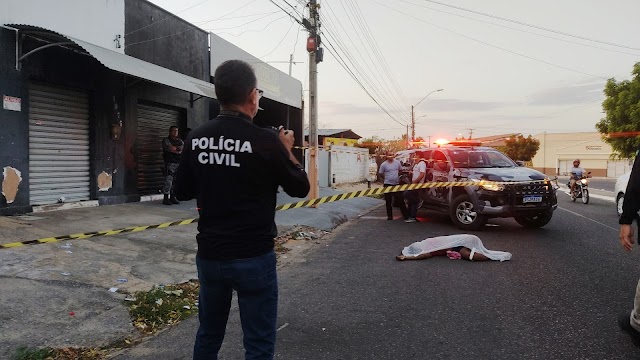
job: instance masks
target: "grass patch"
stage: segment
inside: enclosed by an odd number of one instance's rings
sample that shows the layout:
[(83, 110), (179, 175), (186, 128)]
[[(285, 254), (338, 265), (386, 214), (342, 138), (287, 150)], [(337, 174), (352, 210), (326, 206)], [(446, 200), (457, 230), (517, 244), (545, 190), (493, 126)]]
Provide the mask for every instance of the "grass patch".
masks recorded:
[(129, 300), (125, 300), (125, 304), (129, 309), (130, 314), (134, 327), (144, 334), (152, 334), (164, 327), (173, 325), (186, 318), (198, 312), (197, 306), (199, 287), (199, 282), (195, 280), (180, 284), (165, 286), (156, 286), (152, 290), (145, 292), (137, 292), (130, 296)]
[(101, 350), (85, 348), (59, 348), (61, 349), (46, 348), (32, 349), (34, 348), (21, 347), (16, 352), (13, 358), (15, 360), (99, 360), (105, 358), (105, 353)]
[(34, 349), (25, 347), (19, 347), (14, 355), (12, 360), (43, 360), (54, 359), (55, 352), (53, 349), (49, 348)]

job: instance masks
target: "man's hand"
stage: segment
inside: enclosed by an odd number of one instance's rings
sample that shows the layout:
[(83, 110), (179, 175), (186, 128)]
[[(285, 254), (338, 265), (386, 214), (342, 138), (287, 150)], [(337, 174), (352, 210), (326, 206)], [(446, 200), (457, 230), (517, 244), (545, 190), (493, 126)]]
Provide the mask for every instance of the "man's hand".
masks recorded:
[(620, 242), (624, 249), (629, 252), (633, 250), (632, 249), (634, 242), (634, 232), (631, 224), (622, 224), (620, 230)]
[(291, 150), (295, 142), (294, 132), (292, 130), (288, 130), (280, 129), (279, 137), (281, 141), (287, 150)]

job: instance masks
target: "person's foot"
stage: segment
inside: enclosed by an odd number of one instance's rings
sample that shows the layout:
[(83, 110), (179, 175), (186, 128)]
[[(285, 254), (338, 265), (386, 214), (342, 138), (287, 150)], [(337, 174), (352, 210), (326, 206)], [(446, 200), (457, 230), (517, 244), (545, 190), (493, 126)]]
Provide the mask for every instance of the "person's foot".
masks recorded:
[(403, 261), (405, 260), (405, 256), (403, 255), (398, 255), (395, 257), (397, 261)]
[(172, 195), (170, 198), (170, 202), (173, 204), (180, 204), (180, 203), (175, 196)]
[(166, 205), (170, 205), (174, 204), (170, 201), (169, 196), (170, 195), (164, 195), (164, 198), (162, 204)]
[(632, 341), (636, 346), (640, 346), (640, 333), (631, 326), (630, 321), (630, 313), (627, 313), (619, 315), (618, 320), (618, 327), (626, 333), (631, 337)]
[(406, 223), (412, 223), (417, 222), (417, 219), (413, 218), (408, 218), (410, 219), (406, 219), (405, 222)]

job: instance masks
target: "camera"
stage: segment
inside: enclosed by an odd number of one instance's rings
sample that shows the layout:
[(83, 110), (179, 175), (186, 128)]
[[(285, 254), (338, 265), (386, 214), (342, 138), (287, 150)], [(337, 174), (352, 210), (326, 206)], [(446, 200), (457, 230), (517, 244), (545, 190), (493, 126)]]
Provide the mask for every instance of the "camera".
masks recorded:
[[(283, 127), (282, 125), (277, 127), (273, 126), (269, 126), (265, 128), (272, 130), (277, 134), (281, 133), (280, 132), (280, 130), (284, 129), (284, 125)], [(289, 133), (287, 132), (289, 131), (285, 130), (285, 134)]]

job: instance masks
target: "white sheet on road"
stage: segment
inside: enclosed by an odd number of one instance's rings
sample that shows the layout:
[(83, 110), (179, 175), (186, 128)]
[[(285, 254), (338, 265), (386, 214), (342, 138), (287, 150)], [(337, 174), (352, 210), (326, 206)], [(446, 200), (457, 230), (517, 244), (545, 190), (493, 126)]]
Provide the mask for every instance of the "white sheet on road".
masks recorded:
[(477, 253), (482, 254), (491, 260), (506, 261), (511, 259), (512, 254), (508, 252), (489, 250), (485, 248), (482, 242), (477, 236), (469, 234), (455, 234), (457, 235), (442, 236), (429, 238), (412, 244), (402, 250), (402, 254), (405, 256), (415, 256), (426, 253), (462, 246), (473, 250)]

